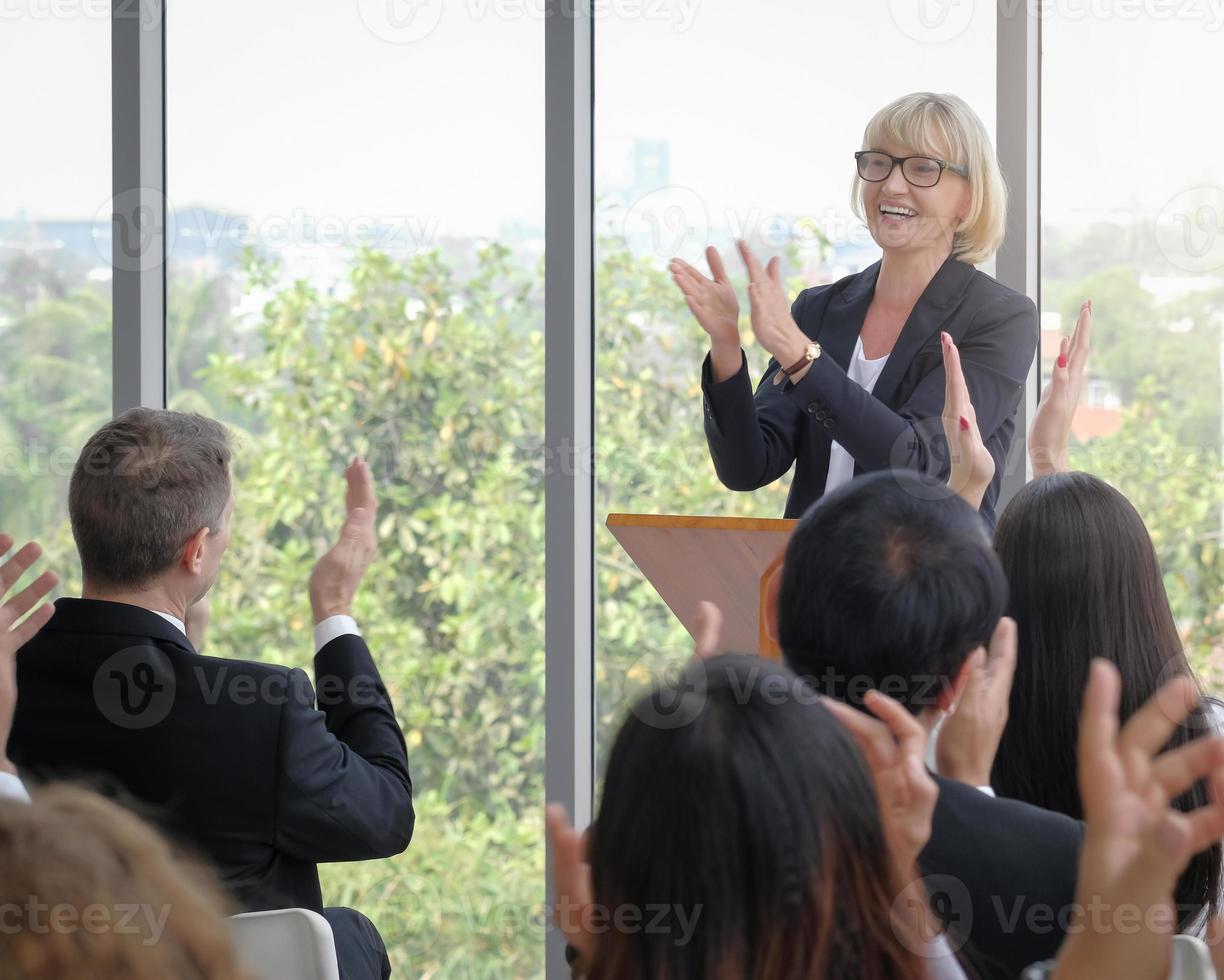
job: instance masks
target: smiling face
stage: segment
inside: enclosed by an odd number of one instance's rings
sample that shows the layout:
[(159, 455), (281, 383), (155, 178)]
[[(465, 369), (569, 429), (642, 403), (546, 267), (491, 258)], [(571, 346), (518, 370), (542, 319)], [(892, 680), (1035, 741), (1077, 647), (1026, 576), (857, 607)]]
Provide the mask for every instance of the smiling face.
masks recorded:
[[(919, 249), (937, 249), (942, 255), (952, 250), (954, 234), (970, 208), (970, 188), (967, 180), (947, 168), (933, 187), (918, 187), (908, 182), (903, 175), (901, 166), (897, 165), (883, 182), (862, 181), (862, 196), (864, 215), (872, 237), (886, 253)], [(900, 158), (931, 152), (910, 148), (888, 140), (869, 148)], [(932, 152), (933, 157), (955, 164), (963, 163)]]

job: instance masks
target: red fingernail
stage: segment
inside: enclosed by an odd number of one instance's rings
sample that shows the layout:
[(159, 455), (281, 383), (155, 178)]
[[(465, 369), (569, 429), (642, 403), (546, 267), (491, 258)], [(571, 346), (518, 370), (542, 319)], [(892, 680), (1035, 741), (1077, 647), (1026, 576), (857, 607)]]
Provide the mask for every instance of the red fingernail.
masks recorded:
[(959, 419), (961, 431), (966, 431), (970, 428), (968, 420), (963, 416)]
[(1066, 355), (1060, 354), (1057, 360), (1057, 366), (1060, 368), (1067, 368), (1067, 359)]

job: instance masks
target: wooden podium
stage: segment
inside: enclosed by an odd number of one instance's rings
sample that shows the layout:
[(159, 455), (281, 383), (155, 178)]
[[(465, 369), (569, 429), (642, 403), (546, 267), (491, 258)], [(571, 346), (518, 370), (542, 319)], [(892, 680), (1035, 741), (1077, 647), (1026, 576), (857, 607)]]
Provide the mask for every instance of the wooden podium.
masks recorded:
[(720, 651), (756, 653), (778, 659), (781, 653), (765, 628), (765, 593), (771, 579), (779, 573), (786, 544), (796, 521), (780, 519), (729, 518), (662, 515), (610, 514), (605, 524), (684, 627), (694, 636), (698, 603), (703, 600), (715, 603), (724, 615)]

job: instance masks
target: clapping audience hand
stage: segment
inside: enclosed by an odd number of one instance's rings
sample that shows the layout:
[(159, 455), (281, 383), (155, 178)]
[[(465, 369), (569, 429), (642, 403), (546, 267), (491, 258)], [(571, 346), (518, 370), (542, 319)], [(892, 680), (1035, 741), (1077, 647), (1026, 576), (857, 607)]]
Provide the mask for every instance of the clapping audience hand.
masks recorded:
[(554, 890), (555, 895), (554, 922), (564, 935), (566, 942), (577, 955), (577, 960), (571, 963), (576, 975), (583, 975), (595, 952), (596, 940), (591, 921), (591, 911), (594, 901), (592, 873), (587, 852), (587, 836), (578, 834), (571, 825), (565, 807), (558, 804), (549, 804), (546, 809), (547, 830), (552, 850)]
[[(7, 757), (7, 745), (16, 706), (16, 653), (52, 616), (55, 606), (45, 602), (18, 625), (19, 620), (53, 589), (59, 580), (54, 572), (46, 571), (24, 589), (6, 601), (0, 608), (0, 771), (16, 774), (16, 769)], [(0, 599), (4, 596), (43, 552), (36, 542), (28, 542), (0, 567)], [(13, 544), (13, 538), (7, 534), (0, 534), (0, 554), (8, 553)]]
[(211, 618), (211, 604), (208, 596), (204, 596), (187, 609), (185, 624), (185, 631), (188, 638), (197, 653), (201, 652), (204, 646), (206, 630)]
[(717, 605), (708, 601), (700, 601), (698, 609), (693, 656), (695, 660), (708, 660), (718, 655), (723, 618), (721, 611)]
[[(1081, 714), (1078, 768), (1085, 823), (1075, 903), (1079, 916), (1059, 951), (1053, 974), (1055, 980), (1108, 980), (1162, 980), (1167, 975), (1177, 918), (1173, 897), (1176, 880), (1193, 855), (1224, 835), (1224, 738), (1202, 738), (1169, 752), (1160, 751), (1198, 701), (1198, 692), (1191, 678), (1180, 675), (1167, 683), (1119, 728), (1120, 676), (1114, 665), (1099, 658), (1092, 663)], [(1190, 813), (1180, 813), (1170, 802), (1200, 778), (1209, 779), (1212, 803)]]
[(885, 834), (896, 865), (903, 876), (916, 876), (917, 856), (930, 838), (932, 813), (938, 796), (937, 786), (923, 763), (927, 732), (911, 713), (893, 698), (874, 690), (867, 693), (863, 702), (874, 718), (847, 704), (822, 696), (821, 701), (850, 731), (864, 755), (876, 789)]
[(958, 349), (947, 332), (942, 332), (941, 337), (945, 375), (945, 403), (941, 419), (949, 451), (951, 466), (948, 486), (977, 510), (995, 474), (995, 462), (983, 441), (962, 369)]
[(945, 777), (979, 787), (988, 786), (995, 755), (1007, 723), (1009, 702), (1017, 655), (1017, 631), (1015, 621), (1003, 616), (995, 628), (988, 648), (981, 647), (971, 655), (969, 679), (960, 697), (940, 726), (935, 749), (937, 771)]
[(336, 544), (317, 561), (308, 583), (315, 624), (335, 615), (350, 615), (354, 596), (366, 569), (375, 555), (377, 542), (375, 527), (377, 506), (371, 469), (360, 457), (355, 457), (346, 471), (346, 519)]
[(1063, 338), (1050, 381), (1042, 395), (1028, 435), (1028, 449), (1034, 476), (1042, 476), (1069, 470), (1068, 445), (1072, 424), (1084, 383), (1084, 373), (1091, 342), (1093, 303), (1088, 299), (1081, 306), (1072, 338)]

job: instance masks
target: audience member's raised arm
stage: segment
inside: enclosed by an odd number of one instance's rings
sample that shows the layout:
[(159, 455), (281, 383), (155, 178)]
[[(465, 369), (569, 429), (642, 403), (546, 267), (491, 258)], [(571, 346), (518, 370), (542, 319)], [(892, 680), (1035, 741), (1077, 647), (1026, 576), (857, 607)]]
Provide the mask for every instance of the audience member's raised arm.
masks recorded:
[[(8, 757), (8, 745), (16, 704), (16, 653), (51, 617), (55, 607), (49, 603), (42, 604), (22, 622), (17, 622), (54, 588), (58, 580), (54, 572), (46, 571), (23, 590), (7, 600), (0, 608), (0, 797), (29, 800), (15, 767)], [(28, 542), (0, 567), (0, 599), (4, 596), (42, 553), (38, 543)], [(13, 544), (12, 536), (0, 533), (0, 554), (8, 553)]]
[(1082, 304), (1072, 338), (1063, 338), (1050, 382), (1043, 393), (1028, 435), (1028, 450), (1034, 476), (1042, 476), (1069, 470), (1068, 446), (1072, 423), (1083, 387), (1085, 366), (1090, 348), (1092, 324), (1092, 303), (1090, 299)]
[[(1092, 663), (1081, 715), (1078, 766), (1085, 821), (1075, 907), (1080, 921), (1073, 921), (1052, 968), (1030, 970), (1032, 976), (1050, 975), (1056, 980), (1091, 980), (1126, 977), (1130, 980), (1163, 980), (1169, 972), (1172, 938), (1179, 921), (1172, 894), (1178, 877), (1194, 854), (1224, 836), (1224, 738), (1199, 739), (1175, 750), (1160, 752), (1199, 700), (1195, 683), (1184, 675), (1172, 680), (1130, 717), (1119, 733), (1120, 674), (1112, 664), (1099, 658)], [(1210, 779), (1213, 803), (1187, 814), (1177, 811), (1170, 802), (1204, 776)]]
[(971, 674), (962, 694), (940, 726), (935, 749), (936, 769), (940, 775), (984, 789), (989, 789), (992, 766), (1008, 719), (1009, 701), (1017, 654), (1017, 630), (1015, 621), (1006, 616), (999, 619), (988, 648), (980, 648), (971, 655)]
[(310, 599), (321, 647), (314, 658), (319, 708), (314, 705), (314, 692), (303, 671), (293, 671), (281, 726), (278, 844), (310, 861), (360, 860), (392, 855), (407, 848), (415, 823), (405, 742), (380, 673), (351, 616), (353, 598), (376, 549), (375, 521), (377, 506), (370, 467), (356, 458), (347, 470), (346, 519), (337, 544), (319, 560), (310, 578)]

